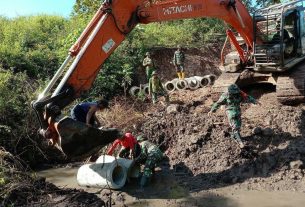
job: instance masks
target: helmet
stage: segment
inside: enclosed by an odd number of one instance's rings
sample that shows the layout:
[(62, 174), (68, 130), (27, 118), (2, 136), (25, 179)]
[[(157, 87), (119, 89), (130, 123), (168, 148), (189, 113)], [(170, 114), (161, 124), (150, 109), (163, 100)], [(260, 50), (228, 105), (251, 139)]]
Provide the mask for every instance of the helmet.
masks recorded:
[(236, 94), (240, 92), (240, 91), (239, 87), (235, 84), (231, 84), (228, 88), (228, 93), (231, 94)]
[(142, 141), (146, 140), (146, 137), (144, 135), (140, 135), (138, 136), (137, 137), (137, 141)]
[(148, 52), (147, 51), (145, 55), (148, 56), (151, 54)]
[(181, 45), (178, 45), (177, 48), (180, 49), (182, 48)]
[(152, 75), (157, 75), (157, 72), (155, 71), (153, 71), (151, 75), (154, 76)]

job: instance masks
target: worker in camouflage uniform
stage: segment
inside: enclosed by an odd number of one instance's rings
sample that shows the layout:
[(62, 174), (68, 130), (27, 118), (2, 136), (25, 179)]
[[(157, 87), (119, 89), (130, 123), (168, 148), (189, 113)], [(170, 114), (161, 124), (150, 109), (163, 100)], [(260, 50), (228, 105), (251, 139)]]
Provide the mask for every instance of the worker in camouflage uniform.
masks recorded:
[(185, 77), (184, 64), (185, 56), (183, 50), (182, 52), (182, 48), (179, 44), (178, 46), (178, 49), (175, 51), (173, 59), (173, 63), (176, 69), (177, 74), (179, 79), (184, 79)]
[(145, 137), (141, 135), (137, 137), (137, 140), (141, 147), (141, 152), (139, 156), (135, 159), (135, 162), (140, 164), (144, 164), (144, 167), (142, 176), (140, 182), (140, 186), (143, 187), (149, 182), (153, 174), (154, 170), (154, 169), (159, 162), (164, 158), (163, 154), (159, 148), (154, 144), (149, 141), (147, 141)]
[(149, 52), (147, 52), (146, 55), (145, 59), (143, 61), (143, 66), (145, 67), (146, 71), (147, 82), (148, 80), (149, 82), (149, 78), (150, 79), (153, 72), (154, 70), (155, 72), (154, 64), (152, 60)]
[(149, 81), (149, 95), (151, 95), (153, 103), (154, 105), (157, 101), (157, 97), (160, 96), (164, 96), (167, 103), (169, 102), (169, 96), (165, 90), (161, 82), (161, 81), (157, 75), (157, 72), (155, 71), (153, 71), (152, 76)]
[(242, 102), (246, 102), (256, 104), (258, 103), (253, 97), (248, 95), (244, 92), (240, 90), (238, 86), (236, 84), (232, 84), (228, 87), (228, 91), (222, 94), (218, 101), (214, 103), (209, 113), (208, 114), (209, 116), (218, 109), (221, 105), (225, 105), (226, 107), (226, 112), (232, 131), (231, 138), (232, 138), (238, 142), (240, 148), (241, 148), (245, 147), (241, 139), (240, 133), (241, 123), (241, 110), (240, 105)]

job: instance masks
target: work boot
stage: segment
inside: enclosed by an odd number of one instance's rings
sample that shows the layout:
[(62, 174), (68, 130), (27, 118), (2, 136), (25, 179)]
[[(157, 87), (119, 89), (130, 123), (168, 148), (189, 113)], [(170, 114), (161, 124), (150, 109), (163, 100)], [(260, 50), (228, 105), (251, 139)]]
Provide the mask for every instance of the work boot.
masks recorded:
[(145, 187), (149, 181), (149, 177), (148, 177), (144, 175), (141, 177), (140, 184), (141, 188)]
[(239, 145), (239, 146), (241, 149), (245, 147), (245, 146), (241, 140), (239, 141), (237, 141)]
[(177, 74), (180, 81), (182, 78), (182, 76), (180, 72), (177, 72)]
[(237, 133), (232, 134), (231, 138), (232, 136), (233, 138), (239, 145), (239, 146), (241, 149), (245, 147), (244, 143), (242, 142), (241, 137), (239, 133), (240, 132), (235, 132)]
[(185, 78), (185, 73), (183, 72), (181, 72), (181, 79), (184, 80)]

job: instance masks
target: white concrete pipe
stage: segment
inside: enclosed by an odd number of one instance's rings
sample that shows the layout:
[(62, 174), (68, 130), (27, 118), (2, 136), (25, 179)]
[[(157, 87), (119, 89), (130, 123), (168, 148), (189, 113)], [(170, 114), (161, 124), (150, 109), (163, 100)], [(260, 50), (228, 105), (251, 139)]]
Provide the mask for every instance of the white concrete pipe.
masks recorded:
[(147, 84), (143, 85), (142, 91), (143, 90), (145, 95), (149, 95), (149, 86), (150, 85)]
[(210, 75), (203, 76), (209, 79), (209, 85), (213, 85), (216, 79), (216, 76), (212, 74)]
[(185, 78), (186, 82), (187, 80), (188, 87), (192, 90), (198, 89), (200, 86), (199, 82), (196, 78), (192, 77), (188, 77), (190, 78)]
[(130, 88), (129, 92), (131, 96), (136, 97), (139, 93), (140, 91), (140, 87), (134, 86)]
[[(140, 166), (135, 164), (133, 160), (121, 158), (117, 157), (116, 160), (120, 165), (124, 166), (127, 170), (127, 177), (136, 178), (138, 178), (140, 175), (141, 169), (140, 171)], [(96, 163), (104, 163), (104, 160), (109, 159), (111, 159), (107, 157), (111, 157), (113, 156), (105, 155), (101, 155), (96, 161)]]
[(210, 81), (211, 80), (207, 77), (196, 76), (192, 77), (196, 79), (197, 80), (198, 80), (200, 87), (205, 87), (209, 85)]
[(125, 185), (127, 177), (127, 170), (124, 165), (121, 164), (117, 161), (116, 161), (114, 157), (110, 156), (105, 156), (102, 160), (103, 163), (86, 164), (80, 167), (77, 174), (77, 180), (79, 185), (82, 186), (87, 186), (91, 187), (100, 188), (109, 187), (113, 189), (119, 189), (123, 187)]
[(175, 85), (178, 80), (177, 78), (175, 79), (174, 79), (171, 81), (166, 82), (164, 86), (166, 91), (168, 92), (172, 92), (176, 90), (176, 89)]
[(175, 88), (178, 90), (184, 90), (188, 88), (188, 85), (186, 80), (178, 80), (175, 84)]

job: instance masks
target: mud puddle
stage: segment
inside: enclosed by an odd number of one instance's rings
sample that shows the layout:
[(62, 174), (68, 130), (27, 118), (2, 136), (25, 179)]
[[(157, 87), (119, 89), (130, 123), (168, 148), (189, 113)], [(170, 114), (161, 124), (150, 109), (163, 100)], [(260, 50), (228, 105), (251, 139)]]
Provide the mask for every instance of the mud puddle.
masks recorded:
[(83, 189), (82, 187), (78, 186), (77, 182), (77, 178), (76, 178), (78, 167), (74, 167), (68, 168), (62, 167), (64, 168), (53, 168), (36, 172), (37, 175), (43, 177), (45, 177), (47, 181), (56, 185), (59, 187)]
[(182, 186), (178, 185), (172, 175), (159, 171), (154, 178), (151, 185), (143, 190), (138, 189), (137, 180), (133, 180), (127, 184), (121, 191), (110, 191), (106, 189), (102, 190), (95, 188), (87, 188), (78, 186), (76, 178), (78, 167), (72, 167), (70, 168), (59, 168), (44, 170), (36, 173), (40, 176), (46, 177), (46, 180), (60, 187), (82, 189), (87, 192), (94, 193), (105, 200), (105, 195), (112, 195), (113, 202), (113, 206), (120, 206), (124, 205), (130, 207), (156, 207), (154, 206), (165, 207), (171, 206), (178, 207), (190, 207), (194, 206), (211, 207), (265, 207), (303, 207), (305, 202), (305, 193), (286, 191), (260, 191), (243, 189), (236, 185), (210, 190), (208, 190), (191, 193)]

